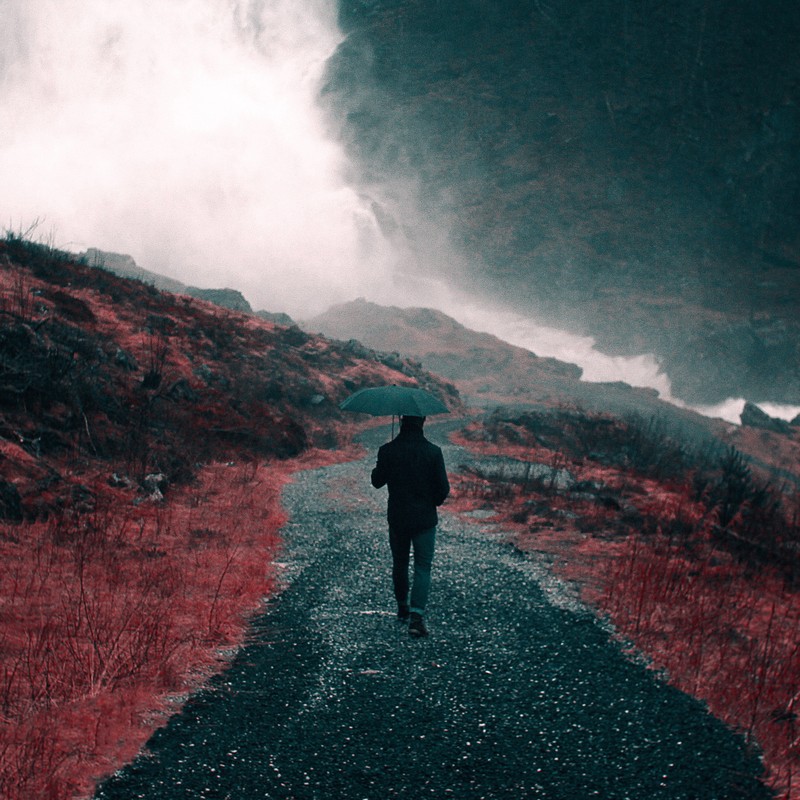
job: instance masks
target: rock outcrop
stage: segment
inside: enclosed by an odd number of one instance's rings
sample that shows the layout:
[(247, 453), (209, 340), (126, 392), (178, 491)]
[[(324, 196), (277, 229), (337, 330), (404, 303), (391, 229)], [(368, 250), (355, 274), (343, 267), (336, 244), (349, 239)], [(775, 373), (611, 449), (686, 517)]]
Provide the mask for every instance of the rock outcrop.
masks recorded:
[(89, 266), (102, 268), (122, 277), (135, 279), (151, 285), (161, 290), (179, 294), (185, 292), (187, 286), (181, 282), (140, 267), (130, 255), (104, 251), (96, 248), (90, 248), (79, 255)]
[(103, 251), (96, 248), (89, 248), (79, 256), (90, 266), (102, 268), (122, 277), (135, 279), (151, 285), (160, 290), (180, 294), (184, 294), (201, 299), (231, 310), (252, 313), (252, 308), (240, 291), (228, 288), (218, 289), (206, 289), (187, 285), (179, 281), (140, 267), (130, 255)]
[(791, 433), (791, 427), (790, 423), (780, 419), (772, 417), (754, 404), (747, 402), (740, 416), (741, 422), (743, 426), (758, 428), (776, 433), (787, 434)]
[(185, 289), (184, 293), (196, 298), (201, 299), (232, 310), (248, 313), (252, 313), (252, 309), (249, 303), (240, 291), (228, 288), (220, 289), (204, 289), (190, 286)]

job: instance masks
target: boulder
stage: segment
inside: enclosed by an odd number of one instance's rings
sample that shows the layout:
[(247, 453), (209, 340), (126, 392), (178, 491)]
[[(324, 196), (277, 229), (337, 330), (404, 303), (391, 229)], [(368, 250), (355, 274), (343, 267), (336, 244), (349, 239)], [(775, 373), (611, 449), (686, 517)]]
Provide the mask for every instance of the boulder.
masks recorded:
[(152, 473), (145, 476), (143, 482), (144, 489), (148, 493), (149, 499), (158, 501), (164, 499), (164, 493), (167, 489), (168, 483), (167, 477), (161, 473)]
[(186, 288), (185, 293), (196, 298), (210, 302), (222, 307), (241, 312), (252, 313), (252, 308), (249, 303), (240, 291), (228, 288), (216, 289), (206, 289), (190, 286)]
[(14, 484), (0, 479), (0, 519), (15, 522), (20, 522), (23, 518), (21, 499), (19, 492)]

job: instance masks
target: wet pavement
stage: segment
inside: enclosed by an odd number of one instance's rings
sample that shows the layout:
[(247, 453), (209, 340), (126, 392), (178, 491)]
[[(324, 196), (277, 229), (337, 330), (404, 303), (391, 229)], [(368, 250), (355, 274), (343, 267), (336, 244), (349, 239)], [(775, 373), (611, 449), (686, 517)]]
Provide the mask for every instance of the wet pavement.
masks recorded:
[[(291, 516), (282, 560), (285, 588), (254, 626), (253, 642), (150, 741), (147, 753), (105, 783), (96, 794), (97, 799), (175, 798), (348, 798), (523, 798), (635, 800), (730, 800), (771, 796), (755, 777), (758, 763), (745, 753), (744, 742), (707, 713), (699, 703), (663, 683), (640, 663), (625, 656), (604, 627), (530, 556), (521, 555), (489, 533), (488, 521), (460, 519), (444, 511), (440, 525), (428, 617), (430, 638), (414, 641), (395, 619), (385, 518), (385, 491), (369, 487), (373, 455), (362, 461), (299, 474), (283, 496)], [(450, 471), (469, 461), (467, 453), (445, 443), (444, 427), (430, 426), (430, 438), (443, 446)], [(382, 428), (365, 437), (372, 454), (388, 435)]]

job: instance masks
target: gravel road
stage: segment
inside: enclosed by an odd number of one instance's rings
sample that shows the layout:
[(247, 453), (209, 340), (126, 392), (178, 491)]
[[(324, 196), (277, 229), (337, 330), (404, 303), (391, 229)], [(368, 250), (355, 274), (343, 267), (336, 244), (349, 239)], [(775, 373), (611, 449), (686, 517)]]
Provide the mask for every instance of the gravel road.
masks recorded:
[[(290, 514), (282, 569), (285, 588), (255, 625), (253, 643), (242, 650), (231, 665), (150, 740), (149, 751), (98, 789), (97, 799), (168, 798), (290, 799), (488, 798), (729, 800), (772, 796), (755, 778), (759, 763), (745, 754), (743, 744), (697, 702), (657, 680), (643, 665), (625, 657), (606, 629), (534, 560), (503, 544), (480, 520), (464, 520), (444, 511), (440, 525), (428, 617), (430, 638), (414, 641), (394, 618), (385, 517), (386, 494), (368, 486), (375, 449), (389, 435), (383, 427), (364, 436), (371, 453), (365, 460), (302, 473), (283, 495)], [(467, 453), (446, 443), (446, 426), (428, 426), (428, 437), (442, 445), (449, 470), (469, 461)]]

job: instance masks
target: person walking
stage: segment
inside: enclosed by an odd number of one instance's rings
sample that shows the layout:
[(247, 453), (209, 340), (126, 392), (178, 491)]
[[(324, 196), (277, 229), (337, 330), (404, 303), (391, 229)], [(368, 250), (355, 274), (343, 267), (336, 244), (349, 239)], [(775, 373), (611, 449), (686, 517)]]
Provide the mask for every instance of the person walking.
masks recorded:
[[(399, 435), (379, 448), (376, 465), (371, 474), (371, 483), (376, 488), (388, 487), (387, 517), (393, 566), (392, 573), (394, 593), (397, 603), (397, 616), (400, 621), (409, 623), (409, 634), (417, 638), (427, 636), (428, 632), (423, 619), (430, 590), (432, 565), (438, 519), (437, 509), (449, 495), (450, 487), (441, 449), (426, 439), (423, 432), (425, 417), (402, 416)], [(413, 579), (409, 596), (409, 565), (412, 546), (414, 555)]]

